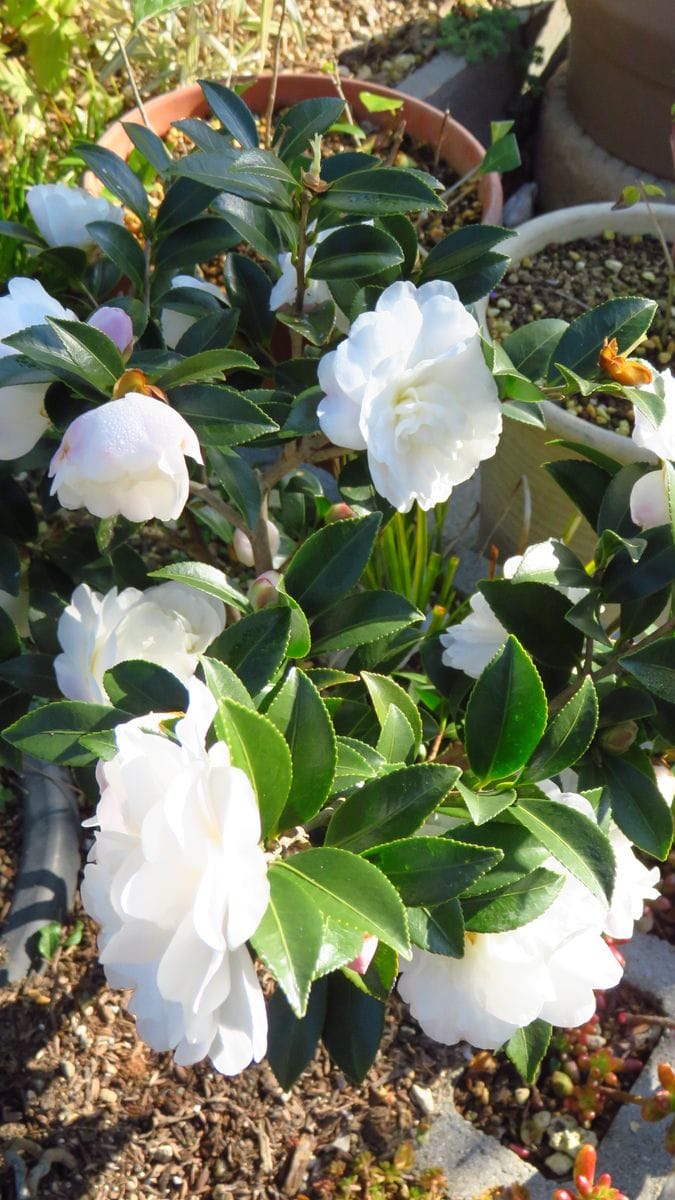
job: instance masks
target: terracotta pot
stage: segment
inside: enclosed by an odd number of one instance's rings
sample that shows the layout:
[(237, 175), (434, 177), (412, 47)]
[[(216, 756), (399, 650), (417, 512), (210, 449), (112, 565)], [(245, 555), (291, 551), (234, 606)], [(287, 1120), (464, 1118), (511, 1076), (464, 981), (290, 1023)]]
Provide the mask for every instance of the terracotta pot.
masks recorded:
[(671, 106), (675, 97), (675, 3), (668, 0), (566, 0), (571, 18), (570, 44), (567, 87), (570, 108), (581, 125), (596, 142), (618, 158), (663, 178), (673, 178), (673, 163), (669, 141), (671, 129)]
[[(505, 557), (521, 549), (528, 495), (521, 481), (526, 478), (531, 502), (530, 544), (553, 536), (561, 536), (576, 512), (575, 508), (542, 467), (542, 463), (564, 458), (580, 457), (565, 449), (548, 444), (552, 439), (561, 438), (592, 446), (622, 463), (644, 461), (649, 455), (634, 444), (632, 439), (594, 425), (545, 400), (542, 405), (547, 425), (545, 431), (507, 418), (496, 455), (481, 466), (481, 543), (494, 542)], [(551, 242), (562, 243), (584, 237), (595, 236), (610, 228), (620, 233), (646, 233), (654, 231), (644, 205), (615, 212), (609, 204), (598, 203), (561, 209), (526, 222), (519, 229), (516, 237), (503, 245), (515, 266), (524, 256), (534, 254)], [(591, 558), (596, 539), (594, 532), (583, 519), (569, 544), (584, 559)], [(667, 238), (675, 238), (675, 207), (657, 204), (654, 208)]]
[[(369, 113), (359, 99), (359, 93), (365, 90), (404, 101), (400, 113), (406, 121), (406, 130), (414, 138), (434, 146), (440, 142), (440, 158), (461, 176), (479, 165), (484, 154), (484, 147), (461, 125), (430, 105), (378, 84), (346, 78), (342, 80), (342, 87), (357, 122), (365, 120), (380, 125), (388, 124), (392, 116), (388, 113)], [(194, 116), (205, 117), (210, 110), (197, 84), (184, 87), (149, 101), (144, 105), (148, 120), (158, 136), (164, 136), (174, 121)], [(278, 79), (276, 101), (278, 107), (284, 107), (306, 99), (338, 94), (329, 76), (321, 74), (281, 74)], [(502, 209), (502, 189), (499, 174), (490, 173), (480, 179), (478, 187), (484, 223), (500, 223)], [(98, 142), (126, 159), (132, 150), (132, 145), (122, 126), (122, 122), (142, 123), (141, 114), (136, 107), (112, 125)], [(272, 77), (268, 74), (262, 76), (243, 93), (243, 97), (255, 113), (265, 112)], [(88, 190), (95, 190), (96, 182), (88, 172), (84, 182)]]

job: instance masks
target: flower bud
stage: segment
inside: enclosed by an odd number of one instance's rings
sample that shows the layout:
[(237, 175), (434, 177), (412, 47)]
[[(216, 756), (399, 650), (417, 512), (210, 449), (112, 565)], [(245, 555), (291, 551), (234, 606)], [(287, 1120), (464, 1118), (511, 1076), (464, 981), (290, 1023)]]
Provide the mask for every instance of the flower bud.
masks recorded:
[(610, 753), (619, 755), (625, 753), (633, 744), (638, 736), (639, 730), (635, 721), (629, 720), (604, 731), (600, 739), (602, 747)]
[(587, 1143), (582, 1145), (577, 1154), (574, 1165), (574, 1180), (579, 1191), (584, 1194), (593, 1184), (597, 1162), (597, 1152), (593, 1145)]
[(365, 933), (363, 943), (360, 952), (351, 962), (347, 964), (347, 968), (361, 975), (365, 975), (372, 961), (378, 946), (378, 937), (369, 933)]
[[(255, 566), (253, 545), (249, 537), (242, 529), (238, 528), (234, 534), (232, 545), (233, 552), (236, 560), (245, 566), (251, 567)], [(280, 543), (280, 534), (278, 529), (272, 521), (266, 519), (266, 523), (270, 552), (272, 557), (273, 565), (278, 566), (283, 562), (283, 555), (280, 560), (278, 554)]]
[(346, 502), (334, 503), (325, 515), (325, 524), (333, 523), (337, 521), (352, 518), (356, 516), (354, 511)]
[(105, 306), (98, 309), (89, 317), (87, 324), (97, 329), (103, 333), (116, 345), (123, 357), (128, 357), (132, 347), (134, 338), (132, 322), (128, 314), (124, 309), (113, 306)]
[(675, 1070), (671, 1064), (666, 1062), (663, 1062), (658, 1065), (658, 1077), (662, 1087), (670, 1092), (675, 1092)]
[(278, 588), (281, 577), (280, 572), (270, 570), (258, 576), (251, 585), (248, 592), (248, 598), (254, 610), (258, 611), (270, 605), (277, 603), (278, 595)]

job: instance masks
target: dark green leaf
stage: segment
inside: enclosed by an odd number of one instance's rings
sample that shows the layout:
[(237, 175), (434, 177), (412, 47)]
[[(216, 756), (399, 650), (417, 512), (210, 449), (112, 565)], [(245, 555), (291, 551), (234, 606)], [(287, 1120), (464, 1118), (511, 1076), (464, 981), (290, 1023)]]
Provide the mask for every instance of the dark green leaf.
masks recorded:
[(115, 707), (137, 716), (142, 716), (149, 713), (186, 712), (189, 700), (187, 688), (168, 670), (151, 662), (140, 660), (130, 660), (119, 663), (104, 673), (103, 684), (110, 701)]
[(562, 335), (568, 327), (568, 322), (557, 318), (547, 318), (530, 322), (513, 331), (504, 339), (502, 346), (517, 369), (530, 379), (536, 382), (545, 380), (548, 374), (551, 358)]
[(422, 740), (422, 722), (417, 706), (407, 692), (391, 678), (387, 676), (362, 672), (362, 679), (366, 686), (380, 723), (383, 728), (389, 708), (393, 705), (400, 709), (409, 722), (415, 737), (415, 747), (419, 746)]
[(237, 675), (226, 664), (208, 656), (202, 655), (199, 660), (206, 684), (214, 697), (219, 701), (231, 699), (246, 707), (253, 708), (253, 702), (248, 692)]
[(309, 617), (321, 612), (347, 594), (360, 577), (368, 561), (380, 523), (380, 515), (376, 513), (362, 518), (342, 520), (323, 527), (306, 539), (294, 557), (285, 575), (286, 589)]
[(257, 364), (249, 355), (237, 350), (228, 348), (222, 349), (206, 350), (186, 358), (163, 372), (156, 379), (157, 385), (164, 389), (173, 388), (176, 384), (191, 381), (215, 379), (229, 371), (235, 370), (258, 371)]
[(312, 625), (312, 652), (317, 653), (354, 647), (388, 637), (422, 618), (422, 613), (396, 592), (366, 591), (345, 598), (319, 615)]
[(576, 763), (589, 747), (598, 724), (598, 701), (594, 686), (590, 678), (585, 676), (580, 686), (560, 711), (553, 717), (526, 768), (525, 778), (533, 780), (548, 779)]
[(241, 768), (250, 780), (257, 798), (264, 838), (274, 835), (291, 786), (292, 769), (290, 752), (284, 739), (272, 722), (264, 715), (229, 698), (222, 698), (219, 702), (214, 724), (218, 736), (228, 744), (233, 765)]
[(413, 835), (428, 815), (439, 806), (452, 788), (459, 774), (459, 769), (438, 764), (419, 764), (394, 771), (381, 778), (370, 781), (348, 798), (332, 817), (326, 833), (326, 844), (339, 846), (355, 854), (392, 840)]
[(96, 221), (88, 224), (87, 229), (92, 238), (123, 275), (127, 276), (140, 296), (144, 294), (146, 266), (144, 254), (139, 244), (133, 236), (125, 227), (109, 221)]
[(290, 608), (272, 607), (250, 615), (226, 628), (209, 649), (212, 656), (220, 658), (234, 670), (252, 695), (256, 695), (275, 674), (284, 659), (290, 633), (291, 615)]
[(611, 477), (600, 467), (595, 464), (578, 460), (563, 459), (542, 464), (544, 468), (576, 506), (592, 527), (596, 527), (603, 499)]
[(409, 941), (404, 908), (395, 890), (383, 874), (365, 860), (342, 849), (323, 848), (300, 851), (279, 865), (299, 877), (319, 910), (326, 919), (335, 921), (362, 934), (372, 933), (405, 957), (409, 956)]
[(671, 636), (661, 638), (619, 660), (621, 666), (642, 684), (646, 689), (662, 699), (671, 703), (675, 703), (675, 638)]
[(334, 730), (325, 706), (317, 690), (304, 673), (296, 668), (292, 668), (268, 711), (269, 718), (284, 736), (289, 746), (293, 767), (293, 783), (278, 824), (283, 829), (304, 823), (321, 809), (331, 790), (337, 759), (337, 748)]
[(414, 944), (431, 953), (457, 958), (463, 957), (465, 935), (462, 910), (459, 899), (452, 899), (429, 910), (422, 908), (408, 908), (408, 916), (411, 938)]
[(239, 234), (240, 239), (250, 244), (252, 248), (275, 266), (278, 256), (282, 249), (278, 228), (272, 215), (265, 209), (248, 200), (229, 194), (220, 194), (214, 203), (214, 207), (226, 217), (229, 223)]
[(221, 123), (224, 129), (246, 150), (259, 146), (256, 122), (253, 114), (245, 102), (231, 89), (221, 84), (202, 80), (198, 80), (200, 87), (213, 113)]
[(172, 406), (183, 415), (194, 429), (203, 445), (219, 447), (242, 444), (277, 430), (278, 426), (260, 408), (234, 389), (220, 385), (197, 383), (172, 388)]
[(255, 343), (265, 342), (271, 335), (274, 325), (274, 314), (270, 308), (271, 281), (259, 265), (251, 259), (233, 252), (227, 256), (224, 269), (224, 280), (231, 306), (240, 310), (240, 326)]
[(241, 514), (248, 528), (254, 529), (260, 514), (261, 498), (260, 485), (257, 475), (245, 460), (233, 450), (222, 446), (219, 451), (212, 447), (208, 453), (209, 464), (233, 504)]
[(614, 756), (605, 754), (602, 761), (602, 774), (599, 780), (604, 786), (604, 798), (610, 801), (613, 818), (626, 837), (643, 851), (661, 860), (667, 859), (673, 836), (673, 819), (671, 809), (654, 782), (652, 769), (648, 759), (642, 754), (633, 761), (626, 756)]
[(559, 341), (550, 374), (551, 379), (556, 376), (555, 366), (559, 363), (584, 376), (596, 370), (599, 353), (605, 339), (617, 338), (620, 350), (635, 344), (647, 333), (657, 309), (656, 302), (640, 297), (627, 296), (609, 300), (582, 314), (572, 322)]
[(530, 1084), (535, 1082), (551, 1039), (552, 1026), (543, 1020), (537, 1019), (515, 1033), (507, 1043), (504, 1049), (507, 1056), (526, 1082)]
[(620, 551), (608, 566), (603, 581), (603, 599), (611, 603), (621, 603), (644, 600), (670, 585), (675, 577), (675, 546), (669, 526), (663, 526), (643, 531), (647, 546), (638, 563), (633, 563), (627, 551)]
[(152, 129), (145, 125), (127, 122), (123, 122), (123, 128), (135, 147), (158, 173), (162, 174), (171, 161), (171, 157), (163, 141)]
[(270, 888), (270, 899), (268, 908), (252, 939), (252, 944), (256, 952), (281, 986), (294, 1013), (299, 1019), (305, 1015), (312, 982), (323, 938), (323, 922), (302, 884), (289, 872), (272, 865), (267, 876)]
[(62, 697), (54, 672), (52, 655), (40, 653), (28, 653), (0, 662), (0, 679), (10, 684), (19, 691), (42, 698), (57, 699)]
[(499, 621), (508, 631), (516, 636), (529, 654), (546, 666), (569, 668), (575, 663), (581, 650), (582, 640), (581, 634), (564, 620), (572, 604), (567, 597), (544, 584), (526, 581), (517, 583), (511, 580), (480, 581), (479, 587)]
[(384, 1027), (385, 1008), (383, 1003), (355, 987), (339, 972), (328, 979), (328, 999), (323, 1034), (323, 1041), (333, 1061), (353, 1082), (360, 1083), (366, 1075), (374, 1060), (378, 1050)]
[(383, 230), (359, 224), (337, 229), (317, 245), (315, 253), (307, 274), (310, 278), (328, 280), (365, 278), (377, 274), (403, 262), (403, 252), (397, 241)]
[(367, 852), (369, 858), (391, 881), (406, 906), (431, 908), (457, 896), (499, 861), (503, 855), (500, 850), (480, 847), (454, 841), (449, 838), (420, 836), (393, 841)]
[(323, 134), (340, 116), (346, 103), (338, 97), (321, 97), (300, 101), (287, 110), (277, 124), (274, 136), (275, 149), (283, 161), (288, 162), (308, 151), (311, 138), (317, 134)]
[(289, 1091), (311, 1060), (315, 1052), (324, 1023), (326, 1007), (326, 981), (320, 980), (312, 986), (305, 1016), (298, 1021), (279, 987), (267, 1002), (269, 1026), (267, 1056), (270, 1067), (283, 1090)]
[(96, 755), (80, 746), (80, 737), (84, 734), (109, 730), (129, 720), (129, 714), (104, 705), (69, 701), (58, 701), (43, 706), (28, 713), (2, 732), (3, 737), (12, 745), (24, 752), (47, 761), (70, 766), (82, 766), (94, 760)]
[(428, 183), (408, 170), (393, 167), (386, 170), (360, 170), (337, 179), (320, 199), (324, 207), (347, 213), (373, 216), (444, 209), (445, 205)]
[(615, 875), (614, 855), (606, 837), (593, 820), (560, 802), (546, 798), (529, 798), (521, 797), (516, 805), (510, 810), (511, 814), (541, 842), (560, 863), (602, 901), (611, 899)]
[(546, 724), (547, 706), (543, 685), (533, 663), (515, 638), (510, 635), (503, 648), (482, 674), (472, 691), (466, 713), (465, 740), (467, 753), (472, 770), (485, 782), (508, 777), (524, 766), (540, 739)]
[(514, 802), (517, 793), (512, 789), (508, 789), (497, 792), (474, 792), (458, 779), (455, 786), (465, 803), (472, 820), (476, 826), (482, 825), (495, 817)]
[(75, 141), (73, 149), (84, 161), (106, 188), (136, 214), (144, 222), (149, 218), (149, 207), (147, 195), (140, 181), (126, 163), (110, 150), (100, 145), (93, 145)]
[(462, 899), (466, 930), (481, 933), (502, 932), (515, 929), (534, 920), (549, 908), (560, 892), (565, 882), (565, 876), (542, 868), (538, 868), (530, 874), (493, 892)]
[(177, 562), (150, 572), (152, 578), (169, 579), (188, 585), (208, 594), (243, 612), (248, 612), (250, 605), (246, 598), (228, 582), (227, 577), (219, 569), (204, 563), (188, 562)]

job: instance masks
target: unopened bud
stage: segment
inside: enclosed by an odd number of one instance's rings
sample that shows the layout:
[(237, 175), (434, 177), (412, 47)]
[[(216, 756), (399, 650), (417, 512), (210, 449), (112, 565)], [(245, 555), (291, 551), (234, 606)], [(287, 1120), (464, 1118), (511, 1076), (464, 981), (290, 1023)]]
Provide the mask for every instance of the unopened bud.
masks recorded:
[(277, 603), (278, 597), (278, 588), (281, 577), (280, 573), (272, 570), (263, 573), (254, 580), (249, 589), (248, 598), (254, 611), (258, 611), (270, 605)]
[(372, 961), (378, 946), (378, 936), (369, 933), (365, 933), (363, 943), (360, 952), (351, 962), (347, 964), (347, 968), (361, 975), (365, 974)]
[(97, 329), (104, 334), (116, 345), (122, 356), (126, 358), (131, 350), (134, 338), (132, 322), (128, 314), (124, 309), (114, 306), (105, 306), (96, 310), (88, 319), (87, 324)]
[(675, 1070), (671, 1064), (666, 1062), (661, 1062), (658, 1066), (658, 1077), (662, 1087), (670, 1092), (675, 1091)]
[(346, 502), (340, 502), (332, 505), (326, 514), (325, 519), (326, 524), (350, 518), (354, 518), (356, 515), (353, 509)]
[(638, 726), (635, 721), (629, 720), (606, 730), (602, 733), (600, 741), (603, 749), (610, 753), (619, 755), (624, 753), (634, 744), (639, 732)]
[(574, 1180), (579, 1191), (584, 1195), (590, 1190), (594, 1180), (597, 1161), (597, 1154), (594, 1146), (586, 1142), (577, 1153), (574, 1165)]

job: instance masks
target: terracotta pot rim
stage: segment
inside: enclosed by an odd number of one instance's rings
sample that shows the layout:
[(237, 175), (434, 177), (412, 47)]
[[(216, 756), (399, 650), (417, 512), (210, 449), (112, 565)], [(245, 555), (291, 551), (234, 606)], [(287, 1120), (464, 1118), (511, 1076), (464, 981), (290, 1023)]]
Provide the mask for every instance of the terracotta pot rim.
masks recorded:
[[(422, 118), (420, 123), (435, 126), (426, 136), (431, 143), (442, 135), (441, 157), (451, 166), (459, 169), (460, 175), (469, 166), (478, 165), (485, 152), (484, 147), (465, 127), (430, 104), (383, 85), (349, 76), (341, 78), (341, 84), (351, 103), (358, 103), (357, 89), (403, 100), (403, 109)], [(163, 136), (175, 120), (198, 114), (198, 108), (208, 111), (200, 86), (196, 83), (182, 86), (148, 100), (144, 106), (150, 124), (159, 136)], [(500, 222), (503, 200), (500, 175), (492, 171), (479, 179), (478, 190), (482, 206), (482, 223), (494, 224)], [(132, 147), (123, 127), (124, 123), (144, 123), (138, 107), (130, 110), (110, 125), (97, 143), (126, 158)], [(281, 73), (277, 81), (282, 104), (284, 91), (299, 81), (305, 82), (311, 96), (320, 91), (338, 94), (329, 76), (299, 71)], [(255, 77), (244, 77), (239, 82), (248, 83), (241, 95), (245, 97), (251, 91), (265, 86), (271, 79), (271, 73), (264, 73)], [(89, 191), (96, 186), (93, 176), (87, 171), (83, 184)], [(424, 132), (413, 135), (424, 138)]]

